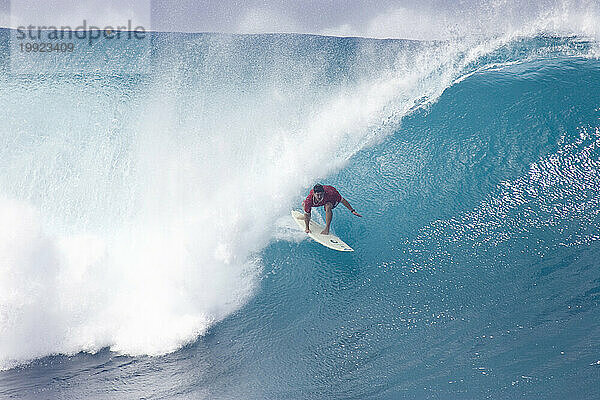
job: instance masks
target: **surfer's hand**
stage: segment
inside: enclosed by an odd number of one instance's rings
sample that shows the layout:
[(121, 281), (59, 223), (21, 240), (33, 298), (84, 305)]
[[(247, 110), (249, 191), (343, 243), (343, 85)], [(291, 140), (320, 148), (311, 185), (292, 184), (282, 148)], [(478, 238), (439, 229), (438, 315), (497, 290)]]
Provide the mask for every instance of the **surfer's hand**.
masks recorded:
[(355, 211), (357, 210), (352, 210), (351, 213), (356, 216), (361, 217), (363, 216), (361, 215), (357, 212)]
[(305, 233), (310, 233), (310, 229), (306, 228), (308, 229), (305, 229)]

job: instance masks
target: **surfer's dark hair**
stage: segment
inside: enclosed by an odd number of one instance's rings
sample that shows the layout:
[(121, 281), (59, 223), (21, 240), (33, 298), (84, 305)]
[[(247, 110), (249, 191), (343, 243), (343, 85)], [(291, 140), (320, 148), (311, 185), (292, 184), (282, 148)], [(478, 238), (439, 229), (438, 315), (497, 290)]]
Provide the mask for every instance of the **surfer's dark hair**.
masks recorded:
[(315, 193), (320, 192), (324, 192), (324, 189), (322, 185), (320, 184), (316, 184), (313, 188), (313, 190)]

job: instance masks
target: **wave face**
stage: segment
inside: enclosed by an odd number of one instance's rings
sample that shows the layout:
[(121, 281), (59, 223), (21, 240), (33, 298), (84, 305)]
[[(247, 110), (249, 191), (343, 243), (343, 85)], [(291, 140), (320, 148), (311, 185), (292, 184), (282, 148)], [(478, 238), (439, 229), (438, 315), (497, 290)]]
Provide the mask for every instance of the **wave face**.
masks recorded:
[[(282, 36), (231, 37), (215, 35), (156, 34), (152, 39), (156, 73), (129, 76), (60, 74), (50, 73), (36, 77), (6, 73), (0, 98), (6, 117), (2, 135), (2, 253), (3, 333), (0, 348), (0, 366), (5, 368), (36, 357), (57, 353), (69, 354), (105, 348), (127, 355), (155, 355), (171, 352), (206, 332), (207, 328), (244, 304), (254, 290), (262, 269), (260, 252), (273, 236), (273, 218), (288, 212), (298, 196), (315, 178), (327, 176), (341, 167), (355, 152), (392, 132), (401, 115), (438, 97), (473, 60), (462, 48), (403, 42), (384, 43), (354, 39)], [(43, 338), (37, 333), (40, 324), (46, 328)]]
[[(35, 396), (41, 391), (71, 398), (102, 397), (109, 393), (105, 383), (136, 374), (141, 380), (114, 390), (140, 398), (155, 392), (164, 397), (249, 398), (441, 398), (536, 396), (560, 398), (575, 391), (578, 398), (597, 396), (598, 353), (599, 227), (600, 64), (594, 39), (511, 35), (433, 42), (284, 35), (240, 36), (156, 33), (152, 38), (153, 73), (137, 75), (14, 75), (5, 64), (0, 84), (0, 107), (3, 111), (0, 139), (0, 362), (5, 395)], [(303, 239), (286, 218), (317, 179), (335, 185), (366, 217), (360, 221), (337, 209), (333, 229), (359, 251), (340, 256)], [(68, 386), (57, 383), (66, 373), (72, 378)], [(89, 380), (90, 370), (102, 378)]]

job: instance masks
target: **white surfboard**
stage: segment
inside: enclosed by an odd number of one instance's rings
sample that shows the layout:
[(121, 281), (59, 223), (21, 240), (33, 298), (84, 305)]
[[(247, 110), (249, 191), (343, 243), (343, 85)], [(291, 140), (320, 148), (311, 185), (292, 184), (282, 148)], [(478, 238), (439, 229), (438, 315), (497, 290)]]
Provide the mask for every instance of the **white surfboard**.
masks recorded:
[[(310, 232), (308, 235), (317, 242), (333, 250), (351, 252), (349, 251), (355, 251), (338, 237), (332, 234), (326, 235), (321, 234), (321, 233), (325, 227), (319, 224), (312, 219), (310, 219), (309, 226)], [(305, 225), (304, 214), (295, 210), (291, 211), (292, 216), (303, 232), (305, 229)]]

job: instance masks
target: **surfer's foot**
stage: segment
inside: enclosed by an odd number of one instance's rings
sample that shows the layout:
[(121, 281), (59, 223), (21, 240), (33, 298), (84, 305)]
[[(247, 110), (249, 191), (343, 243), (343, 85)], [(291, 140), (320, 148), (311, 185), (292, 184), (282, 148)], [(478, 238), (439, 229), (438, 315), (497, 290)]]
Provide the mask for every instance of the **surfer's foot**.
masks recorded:
[(329, 235), (329, 231), (328, 229), (325, 229), (320, 233), (324, 235)]

